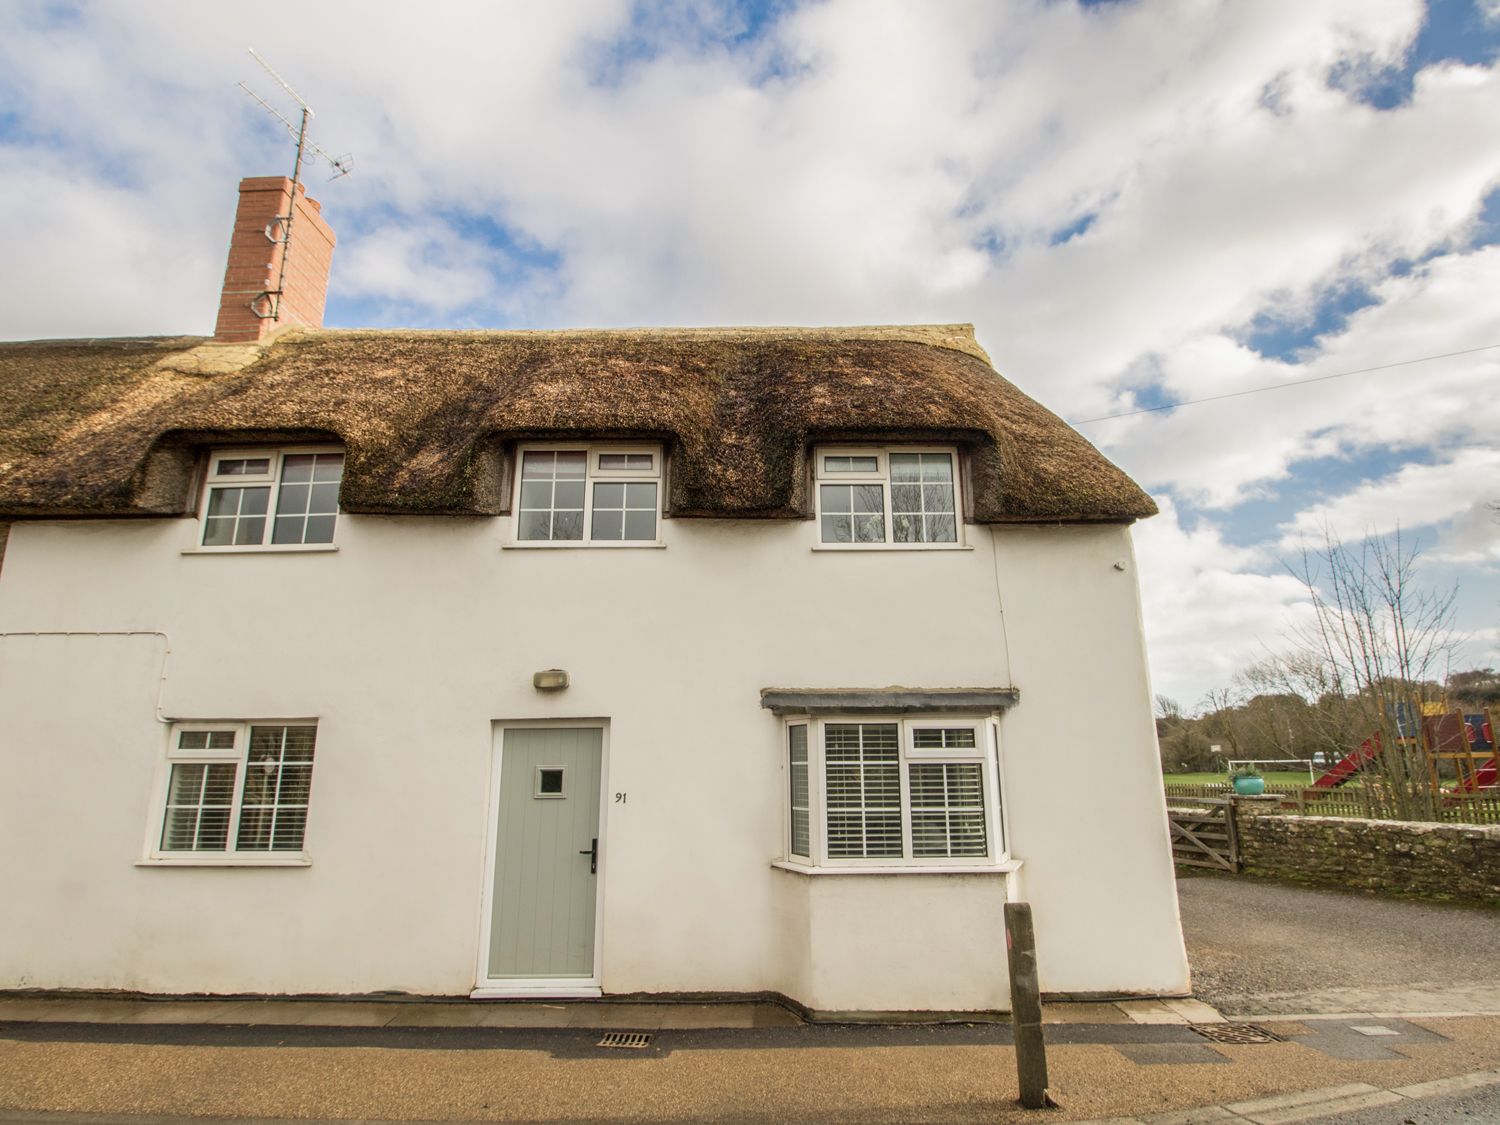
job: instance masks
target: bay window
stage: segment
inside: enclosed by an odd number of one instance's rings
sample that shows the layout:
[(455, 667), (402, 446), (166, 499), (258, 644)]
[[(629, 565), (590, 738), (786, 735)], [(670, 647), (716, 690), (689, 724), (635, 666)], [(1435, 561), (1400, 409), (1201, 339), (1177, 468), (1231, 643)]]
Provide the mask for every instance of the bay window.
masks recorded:
[(995, 726), (985, 718), (834, 718), (790, 718), (785, 724), (787, 820), (786, 853), (791, 861), (812, 866), (947, 867), (998, 863), (1004, 854)]

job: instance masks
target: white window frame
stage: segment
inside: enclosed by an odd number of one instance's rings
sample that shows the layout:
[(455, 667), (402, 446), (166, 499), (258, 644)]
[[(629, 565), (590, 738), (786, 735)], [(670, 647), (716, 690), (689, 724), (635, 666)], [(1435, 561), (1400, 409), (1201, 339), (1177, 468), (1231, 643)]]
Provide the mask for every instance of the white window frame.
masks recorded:
[[(537, 442), (519, 445), (515, 453), (509, 539), (503, 544), (506, 548), (529, 549), (622, 549), (659, 548), (663, 546), (663, 508), (667, 477), (664, 451), (660, 445), (632, 443), (555, 443)], [(543, 453), (583, 452), (585, 456), (583, 538), (576, 540), (548, 540), (520, 539), (519, 534), (524, 457), (528, 453)], [(656, 485), (655, 538), (650, 540), (596, 540), (592, 538), (594, 506), (594, 486), (598, 483), (652, 483)], [(652, 456), (651, 469), (600, 468), (599, 461), (602, 454), (644, 454)]]
[[(198, 515), (194, 544), (188, 553), (287, 553), (332, 551), (337, 549), (338, 526), (344, 514), (341, 508), (336, 509), (333, 541), (325, 543), (274, 544), (270, 541), (273, 534), (277, 500), (282, 486), (282, 471), (284, 458), (291, 455), (325, 454), (345, 454), (345, 472), (347, 468), (347, 452), (338, 444), (210, 448), (198, 506)], [(232, 544), (212, 545), (204, 543), (208, 528), (208, 512), (215, 489), (266, 486), (269, 490), (262, 542), (255, 544)], [(224, 475), (216, 471), (221, 461), (254, 459), (267, 458), (269, 465), (267, 473), (248, 475)]]
[[(169, 725), (167, 747), (158, 767), (142, 856), (136, 866), (213, 866), (307, 867), (312, 863), (307, 847), (307, 825), (300, 850), (240, 850), (236, 849), (247, 773), (252, 764), (249, 759), (252, 727), (320, 727), (317, 718), (272, 718), (237, 721), (178, 721)], [(220, 765), (232, 762), (236, 767), (230, 816), (223, 850), (175, 851), (161, 848), (166, 825), (172, 772), (175, 765)], [(179, 745), (182, 732), (233, 731), (236, 738), (233, 749), (183, 749)], [(313, 764), (315, 773), (319, 758), (315, 742)], [(309, 793), (308, 819), (312, 812)]]
[[(916, 444), (816, 446), (813, 451), (814, 550), (838, 551), (941, 550), (970, 549), (965, 541), (964, 520), (965, 509), (960, 459), (955, 446)], [(945, 454), (949, 457), (953, 475), (955, 538), (953, 542), (907, 543), (893, 541), (892, 496), (889, 457), (892, 453)], [(822, 487), (826, 484), (859, 484), (880, 486), (882, 492), (884, 541), (865, 543), (832, 543), (823, 541), (823, 518)], [(827, 472), (825, 459), (830, 457), (875, 457), (878, 465), (875, 471)]]
[[(781, 865), (794, 870), (900, 873), (1009, 870), (1019, 866), (1009, 856), (1003, 800), (1005, 790), (1000, 766), (998, 716), (968, 716), (857, 715), (790, 715), (781, 724), (783, 840)], [(842, 724), (895, 724), (898, 728), (898, 763), (901, 799), (903, 857), (832, 858), (827, 855), (827, 825), (825, 727)], [(937, 764), (979, 762), (984, 799), (987, 852), (984, 856), (917, 857), (913, 855), (909, 768), (910, 764)], [(808, 745), (810, 857), (792, 852), (790, 729), (800, 724), (808, 727)], [(913, 742), (916, 729), (963, 728), (975, 730), (975, 748), (915, 749)]]

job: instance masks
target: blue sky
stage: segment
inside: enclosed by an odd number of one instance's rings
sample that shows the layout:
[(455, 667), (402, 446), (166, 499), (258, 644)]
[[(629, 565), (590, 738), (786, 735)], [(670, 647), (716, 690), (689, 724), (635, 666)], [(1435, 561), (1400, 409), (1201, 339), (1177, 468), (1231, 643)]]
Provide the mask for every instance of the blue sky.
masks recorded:
[[(315, 104), (314, 139), (356, 168), (335, 183), (316, 165), (306, 178), (340, 236), (328, 307), (329, 325), (489, 328), (656, 324), (972, 322), (1000, 371), (1065, 418), (1094, 419), (1165, 404), (1190, 404), (1079, 427), (1160, 499), (1164, 513), (1136, 529), (1155, 686), (1189, 705), (1281, 640), (1307, 609), (1282, 562), (1325, 527), (1350, 539), (1400, 526), (1422, 542), (1431, 581), (1460, 583), (1462, 664), (1500, 664), (1500, 450), (1500, 347), (1500, 274), (1500, 0), (1211, 0), (1205, 2), (989, 0), (765, 2), (578, 0), (564, 5), (464, 2), (429, 7), (319, 0), (298, 6), (298, 36), (277, 38), (258, 11), (168, 0), (148, 5), (19, 2), (0, 9), (0, 188), (23, 281), (0, 310), (0, 337), (209, 332), (238, 177), (290, 170), (286, 134), (234, 86), (241, 79), (291, 111), (244, 49), (257, 47)], [(1455, 352), (1467, 354), (1194, 406), (1192, 400)]]

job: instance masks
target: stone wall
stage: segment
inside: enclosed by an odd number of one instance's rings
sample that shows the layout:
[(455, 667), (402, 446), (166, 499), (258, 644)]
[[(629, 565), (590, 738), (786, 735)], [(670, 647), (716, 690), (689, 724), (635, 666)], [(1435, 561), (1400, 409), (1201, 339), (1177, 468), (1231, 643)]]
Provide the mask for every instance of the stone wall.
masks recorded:
[(1285, 815), (1258, 812), (1254, 802), (1236, 801), (1235, 808), (1242, 868), (1247, 874), (1432, 899), (1477, 902), (1500, 906), (1500, 826), (1413, 823), (1350, 818)]

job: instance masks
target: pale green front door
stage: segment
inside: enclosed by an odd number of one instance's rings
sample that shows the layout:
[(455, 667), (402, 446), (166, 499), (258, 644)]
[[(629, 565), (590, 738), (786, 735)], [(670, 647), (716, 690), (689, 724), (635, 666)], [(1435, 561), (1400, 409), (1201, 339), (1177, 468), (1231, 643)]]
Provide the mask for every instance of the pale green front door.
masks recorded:
[(501, 762), (487, 975), (490, 980), (516, 979), (591, 978), (594, 973), (594, 955), (602, 733), (601, 728), (547, 728), (504, 728), (501, 733)]

